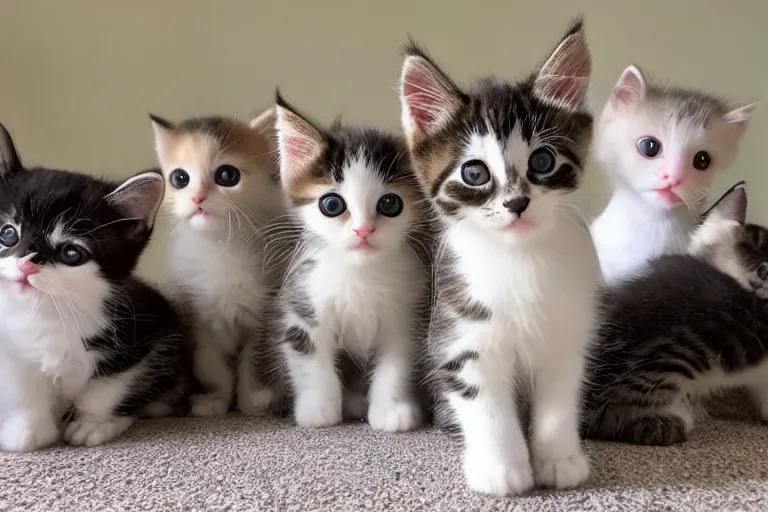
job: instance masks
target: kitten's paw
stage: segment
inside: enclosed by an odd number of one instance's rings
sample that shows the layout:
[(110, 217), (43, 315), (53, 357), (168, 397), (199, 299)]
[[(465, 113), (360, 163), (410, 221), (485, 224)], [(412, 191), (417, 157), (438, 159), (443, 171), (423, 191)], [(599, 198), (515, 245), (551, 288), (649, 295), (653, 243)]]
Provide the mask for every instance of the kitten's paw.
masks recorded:
[(191, 406), (190, 414), (196, 417), (211, 418), (224, 416), (227, 412), (229, 408), (228, 400), (221, 397), (221, 395), (212, 393), (202, 394), (190, 396)]
[(354, 391), (355, 392), (345, 392), (343, 398), (343, 415), (345, 419), (356, 420), (361, 420), (365, 418), (366, 412), (368, 405), (367, 397), (362, 393)]
[(294, 414), (297, 425), (301, 427), (323, 427), (336, 425), (342, 422), (342, 404), (334, 401), (312, 396), (297, 400)]
[(373, 429), (390, 432), (410, 431), (419, 426), (421, 419), (421, 411), (417, 405), (409, 401), (388, 401), (384, 402), (373, 402), (368, 413), (368, 422)]
[(464, 471), (468, 486), (471, 490), (487, 494), (499, 496), (519, 495), (528, 492), (533, 486), (534, 481), (530, 465), (527, 460), (513, 461), (505, 463), (498, 460), (485, 457), (472, 456), (471, 454), (465, 454)]
[(246, 393), (240, 393), (237, 398), (238, 402), (238, 409), (244, 414), (251, 416), (257, 416), (262, 415), (269, 410), (275, 398), (275, 394), (272, 389), (266, 388), (261, 388), (249, 391)]
[(538, 458), (534, 453), (533, 462), (533, 466), (536, 484), (543, 487), (559, 489), (569, 489), (577, 487), (587, 479), (589, 474), (589, 463), (587, 457), (580, 451), (571, 456), (559, 459)]
[(0, 425), (0, 450), (14, 452), (27, 452), (40, 449), (56, 442), (59, 437), (59, 430), (52, 418), (20, 413), (12, 413), (5, 418)]
[(115, 416), (104, 418), (99, 418), (88, 415), (80, 415), (78, 418), (70, 423), (65, 430), (64, 437), (65, 441), (71, 445), (76, 446), (83, 446), (90, 447), (102, 444), (113, 440), (121, 435), (130, 427), (134, 420), (130, 417), (120, 416)]

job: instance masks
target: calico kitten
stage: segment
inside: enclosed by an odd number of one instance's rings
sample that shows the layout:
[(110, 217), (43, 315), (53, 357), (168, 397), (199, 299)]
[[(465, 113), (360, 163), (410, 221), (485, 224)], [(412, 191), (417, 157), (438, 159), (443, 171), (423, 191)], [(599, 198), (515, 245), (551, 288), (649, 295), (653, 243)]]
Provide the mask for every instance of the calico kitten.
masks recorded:
[(56, 442), (61, 434), (61, 418), (69, 412), (62, 437), (70, 444), (92, 446), (112, 440), (122, 434), (138, 415), (164, 416), (179, 407), (187, 388), (182, 328), (174, 310), (158, 292), (131, 274), (150, 237), (165, 185), (160, 174), (153, 172), (142, 173), (119, 184), (69, 172), (42, 168), (24, 168), (6, 129), (0, 125), (0, 333), (0, 449), (8, 451), (31, 451)]
[(278, 271), (266, 264), (264, 238), (260, 230), (270, 221), (284, 212), (284, 198), (279, 184), (275, 153), (274, 110), (269, 108), (249, 125), (233, 119), (218, 117), (188, 119), (177, 124), (152, 115), (156, 151), (163, 173), (168, 182), (164, 203), (173, 222), (169, 243), (168, 275), (174, 298), (189, 309), (195, 341), (195, 374), (207, 392), (192, 396), (191, 413), (196, 416), (222, 416), (230, 408), (236, 385), (238, 406), (243, 412), (255, 414), (269, 408), (275, 393), (263, 385), (259, 368), (251, 358), (239, 358), (245, 344), (262, 344), (265, 301), (277, 283)]
[(340, 423), (344, 416), (365, 417), (374, 430), (403, 431), (415, 428), (423, 418), (415, 393), (415, 357), (422, 343), (428, 298), (428, 271), (421, 257), (428, 256), (423, 227), (426, 220), (426, 208), (402, 139), (377, 130), (346, 126), (338, 122), (324, 130), (290, 107), (278, 94), (277, 120), (281, 181), (293, 204), (291, 211), (298, 224), (298, 244), (279, 296), (281, 316), (276, 337), (280, 342), (294, 397), (293, 412), (298, 426), (319, 427)]
[[(436, 417), (441, 425), (458, 426), (465, 442), (464, 469), (470, 489), (500, 495), (524, 493), (535, 483), (556, 488), (575, 487), (588, 477), (588, 462), (581, 448), (578, 432), (579, 388), (584, 364), (582, 351), (593, 324), (593, 301), (599, 277), (597, 258), (585, 224), (572, 216), (591, 139), (592, 119), (585, 102), (592, 63), (580, 20), (572, 25), (548, 59), (527, 79), (514, 83), (485, 78), (469, 90), (462, 89), (416, 44), (408, 45), (401, 80), (402, 119), (413, 161), (424, 190), (441, 217), (444, 230), (436, 259), (436, 298), (429, 336), (429, 370), (437, 404)], [(516, 396), (527, 396), (529, 390), (533, 413), (532, 464), (516, 406)]]
[(650, 262), (645, 273), (604, 291), (601, 303), (603, 319), (592, 350), (585, 404), (586, 411), (583, 432), (587, 437), (649, 445), (667, 445), (684, 441), (693, 427), (698, 402), (722, 390), (745, 386), (752, 392), (764, 420), (768, 421), (768, 257), (768, 228), (745, 223), (747, 199), (744, 183), (734, 187), (710, 210), (702, 224), (693, 234), (689, 255), (664, 255)]
[(740, 140), (748, 125), (754, 105), (733, 109), (714, 96), (700, 92), (648, 84), (640, 70), (630, 65), (622, 74), (596, 126), (595, 155), (613, 189), (609, 204), (593, 223), (591, 229), (605, 279), (611, 284), (640, 270), (647, 261), (662, 254), (684, 253), (690, 239), (690, 232), (696, 225), (715, 173), (728, 167), (737, 155)]

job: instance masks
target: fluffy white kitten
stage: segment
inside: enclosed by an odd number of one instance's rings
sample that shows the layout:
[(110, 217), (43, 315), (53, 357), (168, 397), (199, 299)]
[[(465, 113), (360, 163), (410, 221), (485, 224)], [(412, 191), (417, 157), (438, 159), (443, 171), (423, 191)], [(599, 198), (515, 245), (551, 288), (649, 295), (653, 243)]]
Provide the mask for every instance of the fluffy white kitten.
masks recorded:
[(692, 228), (696, 226), (715, 173), (728, 167), (737, 156), (739, 142), (748, 125), (754, 105), (731, 109), (717, 97), (695, 91), (649, 85), (637, 67), (629, 66), (622, 74), (605, 107), (596, 127), (595, 154), (613, 190), (609, 204), (593, 223), (591, 229), (605, 279), (610, 283), (635, 274), (649, 260), (663, 254), (684, 253), (688, 245)]
[(423, 417), (414, 392), (415, 357), (423, 339), (424, 307), (427, 300), (427, 272), (418, 255), (427, 243), (417, 235), (424, 213), (420, 192), (402, 139), (371, 129), (360, 129), (335, 123), (328, 130), (315, 127), (278, 97), (277, 122), (282, 182), (292, 200), (300, 240), (280, 296), (280, 319), (275, 340), (280, 343), (289, 373), (295, 420), (299, 426), (318, 427), (340, 423), (344, 416), (366, 419), (376, 430), (401, 431), (415, 428)]
[[(599, 283), (599, 264), (586, 226), (573, 211), (592, 134), (592, 117), (584, 103), (592, 64), (581, 23), (576, 21), (543, 65), (527, 79), (514, 83), (490, 79), (481, 80), (470, 90), (460, 88), (426, 53), (414, 44), (408, 46), (401, 79), (402, 119), (416, 171), (445, 228), (442, 243), (435, 259), (436, 297), (428, 341), (430, 378), (437, 403), (437, 423), (460, 429), (465, 446), (464, 471), (470, 489), (498, 495), (526, 493), (534, 484), (558, 488), (575, 487), (586, 479), (590, 470), (577, 431), (585, 346), (593, 327), (595, 292)], [(533, 420), (530, 452), (516, 404), (520, 394), (530, 401)]]
[(168, 181), (164, 203), (173, 223), (169, 242), (168, 277), (173, 296), (187, 308), (195, 340), (195, 374), (206, 392), (192, 397), (191, 413), (199, 417), (221, 416), (230, 408), (236, 385), (238, 405), (243, 412), (256, 413), (268, 407), (273, 399), (273, 392), (261, 383), (258, 365), (250, 358), (239, 358), (245, 344), (260, 343), (263, 338), (263, 318), (265, 301), (276, 281), (265, 257), (265, 241), (259, 229), (284, 211), (284, 198), (279, 183), (274, 140), (274, 109), (268, 109), (249, 125), (229, 118), (193, 118), (177, 124), (152, 116), (157, 155), (164, 175)]

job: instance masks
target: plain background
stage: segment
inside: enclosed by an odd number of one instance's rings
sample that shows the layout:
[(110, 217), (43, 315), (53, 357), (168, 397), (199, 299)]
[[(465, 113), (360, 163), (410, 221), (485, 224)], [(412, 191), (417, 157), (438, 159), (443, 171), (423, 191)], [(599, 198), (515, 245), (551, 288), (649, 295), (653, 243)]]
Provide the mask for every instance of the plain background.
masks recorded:
[[(25, 162), (121, 178), (155, 165), (148, 111), (175, 120), (192, 115), (221, 114), (248, 118), (270, 104), (277, 84), (288, 100), (323, 123), (343, 112), (344, 119), (399, 130), (399, 107), (396, 90), (401, 60), (398, 50), (409, 34), (422, 43), (461, 84), (487, 72), (511, 78), (524, 75), (553, 48), (572, 16), (583, 13), (593, 58), (592, 98), (599, 109), (623, 69), (632, 62), (655, 78), (722, 94), (742, 103), (761, 99), (768, 90), (768, 2), (764, 0), (591, 0), (576, 2), (549, 0), (458, 1), (438, 0), (341, 1), (137, 0), (126, 2), (95, 0), (0, 0), (0, 120), (10, 129)], [(761, 104), (742, 145), (741, 155), (733, 167), (715, 181), (715, 195), (739, 179), (748, 180), (751, 201), (750, 216), (755, 221), (768, 222), (763, 145), (768, 143), (768, 105)], [(160, 278), (164, 260), (165, 224), (163, 220), (140, 267), (146, 276)], [(597, 193), (592, 208), (599, 212), (604, 197)], [(592, 168), (593, 187), (603, 186), (598, 174)]]

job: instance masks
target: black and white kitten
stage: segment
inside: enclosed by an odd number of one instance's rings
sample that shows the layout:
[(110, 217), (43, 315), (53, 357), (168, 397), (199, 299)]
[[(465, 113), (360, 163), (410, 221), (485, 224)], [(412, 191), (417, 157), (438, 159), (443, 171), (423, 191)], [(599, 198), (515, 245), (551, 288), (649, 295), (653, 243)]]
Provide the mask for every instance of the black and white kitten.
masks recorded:
[(592, 348), (586, 388), (583, 434), (591, 438), (650, 445), (667, 445), (684, 441), (692, 429), (699, 402), (722, 390), (745, 386), (754, 396), (763, 419), (768, 420), (768, 256), (768, 228), (745, 223), (747, 204), (745, 184), (740, 183), (727, 192), (708, 212), (703, 222), (693, 234), (689, 254), (664, 256), (652, 261), (642, 275), (605, 290), (601, 302), (603, 319)]
[[(486, 78), (469, 89), (461, 88), (417, 45), (408, 46), (401, 79), (402, 119), (416, 173), (444, 228), (435, 260), (435, 302), (428, 340), (428, 365), (437, 405), (435, 413), (439, 423), (460, 428), (465, 445), (464, 472), (470, 489), (500, 495), (524, 493), (534, 485), (562, 488), (577, 486), (588, 477), (588, 461), (581, 448), (578, 431), (579, 391), (585, 362), (583, 351), (593, 330), (594, 305), (600, 277), (597, 256), (585, 223), (579, 216), (579, 192), (592, 134), (592, 117), (585, 102), (592, 62), (581, 23), (574, 23), (544, 63), (525, 79), (514, 83)], [(530, 453), (515, 401), (522, 396), (530, 399), (533, 415)]]
[(24, 168), (8, 132), (0, 126), (0, 450), (31, 451), (56, 442), (61, 434), (69, 444), (93, 446), (121, 436), (139, 414), (157, 416), (172, 413), (186, 394), (185, 363), (182, 350), (183, 333), (177, 314), (158, 292), (132, 275), (140, 255), (149, 241), (157, 211), (163, 196), (164, 182), (160, 173), (148, 172), (131, 177), (120, 185), (80, 174), (43, 168)]
[(427, 314), (429, 269), (424, 265), (429, 245), (422, 229), (426, 221), (426, 207), (402, 138), (376, 130), (345, 126), (339, 122), (323, 129), (299, 114), (278, 96), (277, 119), (281, 182), (292, 203), (291, 214), (299, 226), (293, 233), (286, 227), (270, 233), (269, 238), (295, 238), (299, 239), (279, 295), (280, 321), (276, 326), (294, 397), (293, 412), (298, 425), (318, 427), (340, 423), (344, 417), (366, 418), (373, 429), (389, 431), (407, 431), (418, 426), (423, 417), (415, 390), (416, 356), (422, 344)]

